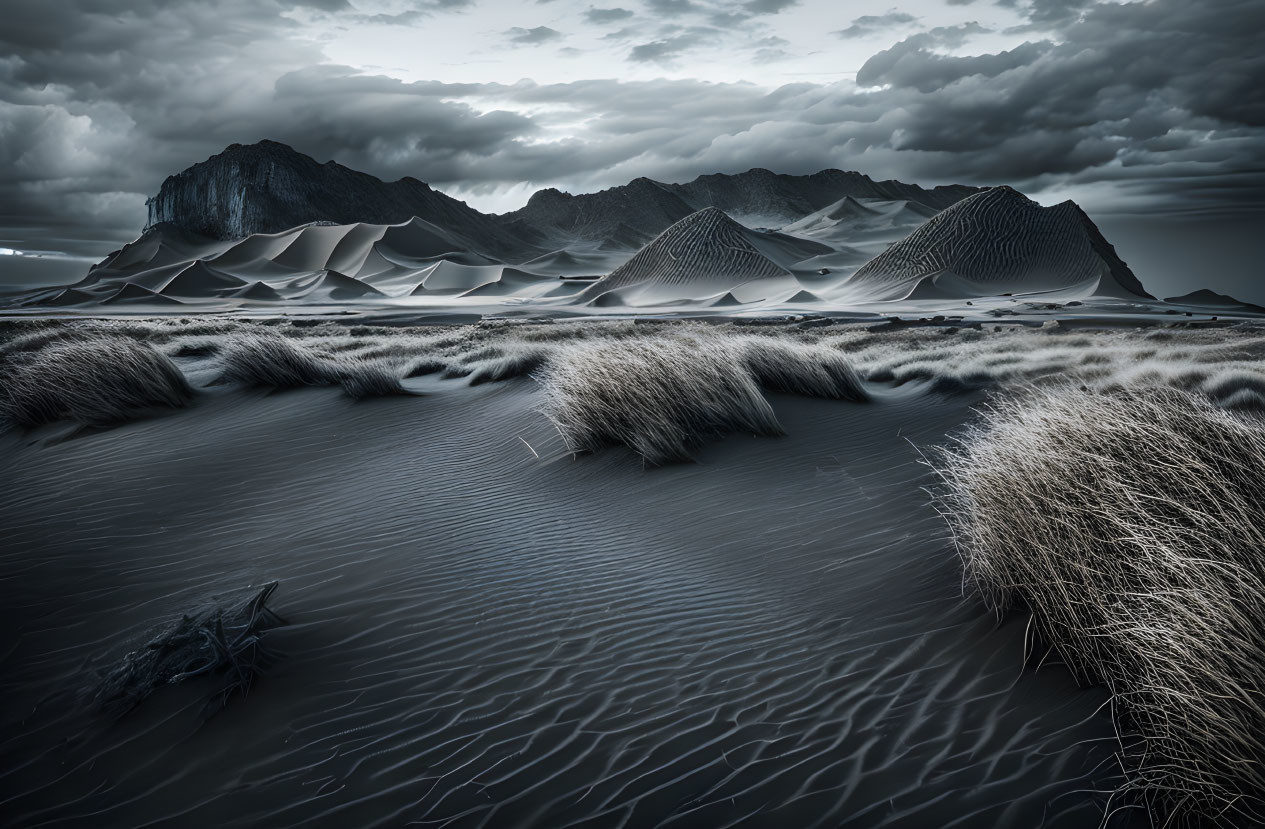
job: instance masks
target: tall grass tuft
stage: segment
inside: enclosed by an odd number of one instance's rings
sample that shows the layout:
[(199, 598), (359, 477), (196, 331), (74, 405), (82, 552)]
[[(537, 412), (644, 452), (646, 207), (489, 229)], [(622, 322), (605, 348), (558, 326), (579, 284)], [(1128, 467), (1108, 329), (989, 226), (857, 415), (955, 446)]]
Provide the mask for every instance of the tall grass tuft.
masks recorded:
[(626, 444), (651, 464), (686, 461), (705, 440), (733, 432), (772, 436), (785, 433), (749, 371), (722, 342), (712, 337), (657, 337), (638, 340), (601, 340), (560, 347), (546, 367), (536, 374), (544, 389), (543, 413), (555, 424), (572, 452), (593, 451), (607, 444)]
[(763, 387), (773, 390), (829, 399), (839, 399), (860, 402), (870, 399), (861, 379), (846, 357), (839, 351), (820, 346), (801, 343), (787, 337), (753, 336), (733, 337), (735, 346), (740, 349), (745, 364)]
[(39, 342), (27, 341), (24, 348), (7, 353), (0, 376), (0, 412), (10, 421), (25, 428), (65, 419), (91, 426), (109, 426), (157, 410), (184, 407), (194, 395), (186, 379), (172, 360), (149, 345), (126, 337), (84, 334), (71, 336), (58, 335)]
[(1111, 693), (1119, 728), (1134, 739), (1121, 745), (1127, 783), (1121, 791), (1168, 825), (1241, 825), (1246, 816), (1259, 816), (1265, 778), (1265, 426), (1218, 408), (1205, 397), (1172, 389), (1125, 387), (1103, 392), (1051, 386), (995, 402), (966, 434), (933, 461), (943, 479), (938, 504), (954, 531), (968, 582), (999, 615), (1015, 607), (1029, 607), (1038, 633), (1083, 681), (1103, 683)]
[(357, 398), (390, 394), (407, 394), (396, 374), (380, 364), (318, 355), (282, 336), (270, 334), (240, 334), (231, 337), (222, 356), (222, 370), (217, 382), (280, 389), (308, 386), (340, 385), (348, 395)]

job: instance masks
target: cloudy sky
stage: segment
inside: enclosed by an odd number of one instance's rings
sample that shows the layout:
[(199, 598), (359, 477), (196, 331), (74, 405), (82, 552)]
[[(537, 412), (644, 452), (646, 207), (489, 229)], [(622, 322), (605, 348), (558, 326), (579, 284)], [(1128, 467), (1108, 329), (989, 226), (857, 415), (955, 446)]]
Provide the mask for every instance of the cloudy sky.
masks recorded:
[(1265, 302), (1265, 242), (1265, 6), (1260, 0), (919, 0), (892, 5), (891, 0), (192, 0), (7, 0), (0, 35), (0, 285), (58, 279), (135, 237), (145, 221), (144, 199), (172, 174), (233, 144), (271, 138), (389, 179), (412, 174), (489, 212), (515, 209), (540, 186), (587, 192), (642, 176), (672, 181), (760, 166), (795, 174), (836, 167), (919, 183), (1011, 184), (1045, 203), (1073, 197), (1090, 212), (1148, 285), (1214, 287)]

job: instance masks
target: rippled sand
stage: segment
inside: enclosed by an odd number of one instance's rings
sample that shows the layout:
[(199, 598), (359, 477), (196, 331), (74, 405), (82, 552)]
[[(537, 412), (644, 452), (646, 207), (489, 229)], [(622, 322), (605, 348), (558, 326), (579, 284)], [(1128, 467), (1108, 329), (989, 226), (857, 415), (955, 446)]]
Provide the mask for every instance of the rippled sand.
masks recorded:
[[(55, 431), (1, 435), (0, 552), (0, 821), (8, 825), (669, 826), (1097, 826), (1115, 768), (1105, 692), (1079, 689), (1059, 666), (1024, 667), (1024, 622), (995, 623), (975, 601), (962, 598), (957, 556), (921, 487), (930, 482), (917, 452), (966, 420), (977, 397), (929, 395), (909, 388), (866, 405), (771, 396), (787, 438), (730, 438), (705, 448), (698, 463), (647, 470), (625, 449), (572, 460), (543, 416), (532, 380), (472, 387), (457, 379), (419, 382), (426, 396), (353, 402), (326, 388), (272, 394), (218, 393), (184, 412), (58, 442)], [(208, 686), (168, 687), (116, 724), (101, 718), (81, 693), (150, 629), (215, 594), (274, 579), (281, 583), (273, 604), (292, 623), (267, 635), (285, 656), (256, 688), (203, 726), (197, 714)]]

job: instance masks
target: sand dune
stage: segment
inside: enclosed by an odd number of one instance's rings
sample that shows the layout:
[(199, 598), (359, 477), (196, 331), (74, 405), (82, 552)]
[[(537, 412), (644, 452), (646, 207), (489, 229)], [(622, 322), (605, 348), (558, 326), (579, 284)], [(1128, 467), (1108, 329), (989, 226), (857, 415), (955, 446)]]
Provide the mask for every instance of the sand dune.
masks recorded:
[[(816, 304), (824, 311), (860, 309), (872, 303), (896, 301), (960, 310), (968, 300), (990, 296), (1037, 295), (1046, 302), (1070, 302), (1092, 296), (1134, 301), (1151, 298), (1090, 221), (1072, 202), (1045, 209), (1006, 187), (968, 195), (951, 188), (933, 199), (952, 204), (941, 213), (914, 198), (892, 198), (906, 186), (830, 175), (800, 179), (753, 174), (744, 180), (757, 189), (721, 190), (749, 206), (766, 185), (796, 203), (783, 189), (810, 185), (819, 200), (830, 182), (850, 181), (871, 196), (843, 196), (777, 231), (752, 230), (711, 207), (689, 214), (637, 251), (580, 233), (546, 254), (529, 245), (530, 253), (503, 260), (485, 252), (482, 238), (417, 217), (394, 225), (320, 223), (229, 241), (205, 239), (166, 224), (158, 225), (92, 270), (71, 292), (45, 290), (13, 300), (20, 305), (90, 306), (110, 299), (115, 306), (140, 305), (145, 292), (118, 294), (124, 284), (225, 312), (255, 300), (314, 305), (346, 303), (398, 311), (450, 301), (467, 309), (480, 299), (487, 309), (536, 304), (544, 314), (573, 314), (578, 292), (550, 280), (581, 278), (595, 281), (578, 295), (578, 303), (673, 313), (712, 307), (728, 292), (740, 305)], [(562, 198), (556, 207), (579, 223), (589, 203), (606, 220), (616, 221), (606, 202), (624, 204), (639, 188), (577, 199)], [(638, 187), (668, 200), (644, 206), (642, 218), (672, 214), (666, 204), (685, 204), (665, 186), (647, 181)], [(1255, 311), (1240, 304), (1209, 304), (1197, 298), (1190, 304), (1244, 316)], [(356, 281), (324, 285), (312, 279), (325, 272)], [(618, 220), (611, 226), (631, 240), (641, 232)], [(547, 191), (532, 211), (549, 216)], [(513, 278), (504, 279), (506, 261), (517, 262)], [(532, 244), (560, 241), (546, 233)], [(903, 241), (888, 245), (917, 226)]]
[(412, 293), (433, 292), (460, 293), (467, 292), (500, 279), (504, 268), (500, 266), (468, 266), (446, 261), (440, 261), (421, 272), (422, 280)]
[(589, 300), (615, 296), (627, 301), (635, 294), (657, 299), (700, 297), (719, 288), (771, 277), (789, 277), (789, 272), (761, 252), (753, 241), (754, 234), (713, 207), (695, 213), (672, 226), (622, 266), (589, 287), (580, 297)]
[(261, 281), (257, 281), (248, 284), (231, 295), (245, 300), (272, 302), (282, 301), (283, 297), (271, 286)]
[(110, 305), (121, 304), (163, 305), (180, 305), (179, 300), (158, 293), (135, 283), (129, 283), (122, 286), (101, 300), (102, 304)]
[[(235, 242), (201, 241), (167, 227), (153, 229), (91, 273), (73, 292), (45, 291), (32, 298), (36, 303), (72, 306), (107, 301), (111, 303), (162, 303), (166, 298), (223, 303), (232, 301), (301, 302), (305, 303), (366, 302), (412, 294), (434, 296), (532, 297), (552, 292), (558, 275), (600, 275), (627, 258), (627, 254), (591, 251), (557, 251), (507, 271), (504, 264), (473, 249), (470, 242), (417, 218), (397, 225), (309, 225), (274, 234), (257, 234)], [(167, 235), (175, 235), (178, 243), (168, 244)], [(571, 289), (562, 289), (557, 295), (571, 295)]]
[(1127, 266), (1121, 261), (1082, 211), (1070, 201), (1046, 209), (1008, 187), (997, 187), (966, 199), (939, 213), (906, 238), (860, 268), (845, 285), (852, 291), (875, 299), (948, 298), (1073, 290), (1077, 296), (1099, 295), (1131, 299), (1150, 298)]
[(288, 286), (294, 290), (292, 294), (311, 300), (353, 300), (369, 297), (380, 297), (385, 295), (380, 291), (366, 283), (353, 277), (329, 269), (306, 280), (296, 280)]
[(200, 259), (184, 267), (169, 280), (158, 292), (165, 296), (196, 298), (207, 298), (242, 289), (248, 284), (246, 280), (210, 266)]

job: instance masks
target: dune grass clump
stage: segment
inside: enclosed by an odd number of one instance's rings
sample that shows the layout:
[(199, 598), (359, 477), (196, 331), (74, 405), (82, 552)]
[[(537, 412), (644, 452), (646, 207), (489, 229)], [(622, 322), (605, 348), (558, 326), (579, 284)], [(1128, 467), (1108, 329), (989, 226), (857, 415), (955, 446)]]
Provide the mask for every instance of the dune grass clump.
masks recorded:
[(345, 395), (357, 400), (386, 396), (411, 393), (402, 386), (398, 375), (383, 365), (370, 363), (350, 366), (344, 375), (340, 385)]
[(29, 350), (13, 351), (6, 356), (0, 376), (0, 411), (9, 421), (26, 428), (66, 419), (88, 426), (112, 425), (161, 409), (173, 409), (185, 406), (193, 397), (192, 389), (179, 368), (165, 355), (145, 343), (123, 337), (81, 334), (57, 336), (37, 344), (28, 342)]
[(1218, 408), (1203, 396), (1168, 388), (1121, 388), (1103, 392), (1049, 387), (994, 403), (975, 426), (933, 462), (943, 478), (938, 504), (953, 528), (968, 580), (997, 614), (1018, 606), (1029, 608), (1038, 633), (1082, 680), (1103, 683), (1111, 693), (1119, 729), (1133, 739), (1122, 742), (1123, 793), (1167, 825), (1241, 825), (1246, 817), (1259, 818), (1265, 778), (1265, 425)]
[(477, 361), (471, 365), (472, 370), (468, 381), (471, 386), (491, 382), (498, 382), (528, 375), (543, 366), (547, 360), (550, 352), (548, 348), (520, 343), (509, 352)]
[(815, 397), (863, 402), (869, 399), (861, 378), (843, 354), (834, 350), (806, 344), (784, 337), (746, 336), (737, 338), (735, 345), (740, 349), (745, 364), (761, 385), (768, 389)]
[(310, 386), (340, 385), (349, 396), (358, 398), (389, 394), (407, 394), (397, 375), (379, 364), (317, 355), (283, 336), (272, 334), (248, 334), (233, 337), (225, 348), (222, 357), (222, 370), (216, 382), (238, 384), (243, 386), (282, 389)]
[(1265, 411), (1265, 374), (1258, 370), (1236, 369), (1227, 369), (1217, 373), (1202, 382), (1200, 390), (1212, 400), (1223, 408), (1260, 411)]
[(666, 336), (629, 340), (595, 341), (561, 346), (547, 366), (536, 374), (544, 393), (543, 413), (555, 424), (572, 452), (594, 451), (607, 444), (625, 444), (652, 464), (691, 460), (692, 451), (709, 439), (736, 431), (771, 437), (785, 433), (746, 366), (719, 339)]
[(269, 334), (252, 334), (236, 337), (229, 342), (223, 354), (223, 366), (219, 381), (253, 387), (284, 388), (336, 384), (342, 381), (343, 374), (339, 365), (334, 361), (320, 357), (304, 349), (282, 336)]
[(430, 356), (421, 356), (409, 362), (404, 369), (404, 376), (410, 378), (429, 375), (441, 372), (448, 366), (444, 360)]

